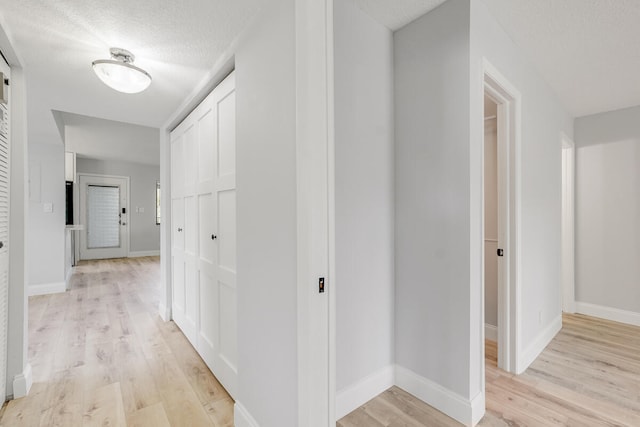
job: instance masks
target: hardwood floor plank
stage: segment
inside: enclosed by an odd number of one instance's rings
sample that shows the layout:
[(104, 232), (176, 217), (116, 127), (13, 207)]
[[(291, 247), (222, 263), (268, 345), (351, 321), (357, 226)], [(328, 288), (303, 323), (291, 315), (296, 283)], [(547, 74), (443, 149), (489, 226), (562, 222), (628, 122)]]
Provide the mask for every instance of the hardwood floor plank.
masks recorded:
[(210, 426), (233, 427), (233, 401), (173, 322), (164, 323), (158, 316), (160, 274), (158, 256), (131, 259), (79, 262), (71, 278), (71, 290), (60, 294), (31, 297), (29, 301), (29, 359), (33, 369), (34, 384), (28, 397), (9, 401), (0, 415), (0, 426), (15, 427), (54, 426), (74, 427), (83, 426)]
[(159, 403), (157, 404), (140, 409), (127, 416), (127, 425), (130, 427), (170, 427), (171, 425), (164, 410), (163, 404)]
[(113, 383), (89, 392), (85, 401), (82, 426), (85, 427), (126, 426), (126, 417), (124, 411), (120, 383)]

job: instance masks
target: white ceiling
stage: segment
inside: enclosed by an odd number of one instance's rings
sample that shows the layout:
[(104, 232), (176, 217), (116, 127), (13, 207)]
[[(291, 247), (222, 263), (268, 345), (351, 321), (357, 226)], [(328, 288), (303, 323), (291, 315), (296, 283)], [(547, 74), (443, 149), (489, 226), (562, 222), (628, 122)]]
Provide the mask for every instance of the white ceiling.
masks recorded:
[[(0, 0), (0, 13), (4, 28), (13, 39), (14, 47), (25, 66), (28, 88), (28, 113), (29, 141), (35, 143), (61, 142), (51, 111), (55, 110), (152, 127), (160, 127), (196, 87), (267, 0), (109, 0)], [(136, 57), (135, 64), (149, 72), (153, 79), (151, 86), (143, 93), (130, 95), (116, 92), (104, 85), (92, 71), (91, 62), (97, 59), (109, 59), (109, 47), (120, 47), (130, 50)]]
[[(56, 110), (150, 127), (160, 127), (199, 83), (268, 0), (113, 0), (106, 3), (102, 0), (0, 0), (0, 17), (27, 69), (29, 137), (33, 143), (48, 143), (61, 141), (51, 110)], [(574, 116), (640, 105), (640, 42), (640, 0), (484, 0), (493, 14)], [(128, 49), (136, 55), (136, 64), (149, 72), (154, 78), (150, 88), (141, 94), (120, 94), (106, 87), (92, 72), (91, 61), (108, 57), (108, 49), (113, 46)], [(365, 12), (394, 31), (441, 4), (445, 0), (354, 0)]]
[(80, 157), (107, 160), (120, 160), (151, 165), (159, 165), (160, 154), (159, 139), (159, 129), (126, 123), (101, 119), (64, 112), (54, 111), (54, 115), (65, 129), (60, 131), (66, 134), (65, 150), (74, 152)]
[(513, 40), (526, 54), (569, 111), (576, 117), (633, 106), (640, 105), (640, 0), (485, 0), (490, 10)]
[[(600, 112), (640, 105), (640, 0), (484, 0), (491, 12), (545, 80), (556, 93), (568, 112), (577, 117)], [(392, 30), (396, 30), (441, 4), (440, 0), (353, 0), (359, 7), (379, 22)]]

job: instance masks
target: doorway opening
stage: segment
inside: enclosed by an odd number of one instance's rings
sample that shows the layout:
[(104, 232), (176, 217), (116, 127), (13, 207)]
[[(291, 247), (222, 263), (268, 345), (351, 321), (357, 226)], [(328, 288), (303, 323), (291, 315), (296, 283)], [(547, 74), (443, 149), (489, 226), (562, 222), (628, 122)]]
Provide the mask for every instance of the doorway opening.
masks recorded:
[(498, 333), (498, 271), (500, 251), (498, 236), (498, 160), (497, 103), (485, 93), (484, 100), (484, 143), (483, 186), (484, 196), (483, 200), (484, 226), (483, 246), (484, 268), (484, 301), (485, 357), (497, 363)]
[[(490, 113), (485, 122), (485, 141), (482, 178), (484, 187), (483, 206), (483, 296), (483, 320), (491, 325), (485, 329), (483, 337), (494, 338), (497, 346), (496, 356), (498, 368), (510, 372), (519, 373), (524, 369), (519, 362), (519, 315), (520, 311), (519, 282), (519, 229), (520, 225), (519, 208), (520, 204), (519, 177), (520, 93), (485, 59), (483, 67), (484, 94)], [(485, 356), (485, 342), (483, 338), (482, 343), (482, 355)], [(482, 380), (484, 385), (484, 363), (482, 363)]]

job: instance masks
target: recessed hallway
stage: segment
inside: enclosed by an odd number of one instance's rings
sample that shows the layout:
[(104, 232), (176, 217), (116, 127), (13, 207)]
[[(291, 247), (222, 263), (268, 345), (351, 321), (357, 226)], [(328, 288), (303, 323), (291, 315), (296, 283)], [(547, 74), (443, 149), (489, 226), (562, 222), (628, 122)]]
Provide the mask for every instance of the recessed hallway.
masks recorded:
[[(498, 369), (495, 343), (486, 342), (486, 414), (479, 426), (640, 426), (640, 328), (581, 315), (564, 315), (562, 330), (524, 374), (515, 376)], [(459, 423), (394, 386), (338, 422), (338, 427), (366, 426), (370, 427), (391, 426), (459, 426)]]
[(29, 298), (29, 359), (33, 368), (34, 382), (29, 396), (8, 402), (0, 418), (0, 426), (233, 426), (233, 402), (174, 323), (162, 321), (157, 314), (159, 283), (159, 257), (80, 262), (72, 278), (71, 290), (65, 293)]

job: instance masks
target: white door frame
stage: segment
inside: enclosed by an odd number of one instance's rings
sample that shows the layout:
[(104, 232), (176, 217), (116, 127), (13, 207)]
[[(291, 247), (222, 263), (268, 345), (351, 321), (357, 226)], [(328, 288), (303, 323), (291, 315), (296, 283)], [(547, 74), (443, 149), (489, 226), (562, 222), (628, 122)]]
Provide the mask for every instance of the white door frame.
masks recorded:
[[(333, 0), (295, 0), (296, 26), (296, 111), (297, 248), (298, 366), (298, 425), (308, 427), (322, 427), (335, 426), (335, 399), (336, 395), (335, 368), (335, 264), (334, 153)], [(319, 279), (324, 278), (325, 292), (319, 293)]]
[[(498, 104), (497, 118), (498, 146), (498, 247), (504, 250), (504, 256), (499, 259), (498, 270), (498, 367), (509, 372), (520, 373), (519, 355), (520, 331), (520, 241), (520, 161), (521, 117), (521, 93), (484, 57), (483, 62), (483, 91)], [(484, 391), (485, 372), (484, 355), (484, 328), (482, 328), (482, 382)], [(482, 322), (484, 322), (484, 251), (483, 249), (482, 270)], [(482, 238), (484, 238), (484, 205), (482, 219)], [(484, 153), (482, 176), (484, 177)]]
[(126, 216), (122, 218), (126, 221), (125, 227), (121, 226), (121, 231), (123, 235), (122, 241), (124, 257), (128, 257), (130, 249), (130, 197), (130, 177), (124, 176), (84, 173), (77, 173), (78, 191), (77, 205), (73, 208), (79, 215), (75, 218), (79, 218), (80, 224), (84, 225), (84, 230), (80, 235), (79, 244), (76, 245), (76, 259), (80, 261), (82, 252), (81, 249), (86, 243), (86, 234), (88, 230), (86, 214), (86, 192), (83, 191), (83, 186), (91, 184), (85, 180), (95, 179), (98, 182), (108, 179), (114, 179), (123, 180), (125, 184), (126, 198), (125, 196), (126, 206)]
[(571, 138), (564, 134), (561, 135), (562, 153), (562, 213), (561, 240), (562, 244), (561, 277), (562, 308), (565, 313), (575, 313), (575, 144)]

